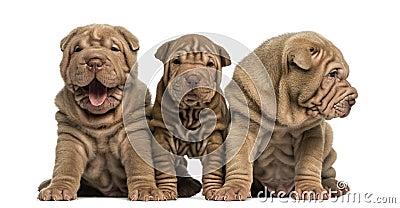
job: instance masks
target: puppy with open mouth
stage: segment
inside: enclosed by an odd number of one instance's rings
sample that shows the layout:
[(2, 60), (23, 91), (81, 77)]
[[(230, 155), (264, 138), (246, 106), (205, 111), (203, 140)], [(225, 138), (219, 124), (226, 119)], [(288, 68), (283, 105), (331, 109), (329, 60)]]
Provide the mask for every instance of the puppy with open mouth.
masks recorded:
[(179, 169), (174, 168), (177, 158), (185, 156), (201, 159), (203, 167), (203, 194), (207, 199), (211, 198), (214, 191), (223, 185), (223, 174), (222, 169), (224, 158), (222, 145), (225, 137), (228, 123), (228, 113), (225, 101), (220, 88), (222, 67), (230, 65), (230, 59), (228, 53), (221, 47), (202, 35), (190, 34), (165, 43), (157, 51), (155, 56), (164, 63), (164, 74), (157, 87), (157, 92), (150, 124), (156, 141), (153, 145), (154, 164), (156, 168), (156, 179), (158, 187), (170, 199), (177, 199), (177, 180), (176, 175), (181, 175)]
[[(135, 65), (139, 47), (137, 38), (123, 27), (107, 25), (94, 24), (77, 28), (70, 32), (61, 42), (61, 49), (63, 53), (60, 70), (65, 86), (56, 97), (55, 102), (59, 110), (56, 114), (56, 119), (58, 123), (58, 137), (55, 164), (52, 179), (44, 182), (39, 186), (38, 200), (70, 200), (75, 199), (79, 196), (88, 196), (127, 197), (131, 200), (156, 200), (163, 195), (156, 187), (153, 168), (143, 160), (133, 149), (124, 128), (121, 103), (126, 79), (131, 71), (133, 81), (129, 86), (134, 90), (147, 93), (147, 86), (137, 79), (137, 69)], [(143, 123), (147, 124), (146, 111), (148, 116), (151, 111), (150, 94), (137, 93), (129, 96), (129, 105), (124, 106), (124, 111), (143, 112), (134, 114), (136, 117), (130, 119), (138, 122), (131, 124), (137, 126), (136, 131), (140, 137), (150, 141), (151, 131), (141, 127)], [(144, 148), (150, 149), (150, 145)]]

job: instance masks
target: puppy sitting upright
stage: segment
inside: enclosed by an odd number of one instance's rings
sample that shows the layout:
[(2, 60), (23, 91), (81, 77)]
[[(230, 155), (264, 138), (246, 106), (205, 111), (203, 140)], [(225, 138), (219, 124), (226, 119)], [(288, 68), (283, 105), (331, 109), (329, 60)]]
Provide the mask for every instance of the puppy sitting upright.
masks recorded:
[[(58, 123), (58, 137), (54, 170), (51, 181), (44, 182), (39, 188), (39, 200), (69, 200), (76, 199), (78, 195), (114, 196), (118, 197), (127, 196), (132, 200), (147, 200), (155, 199), (163, 194), (157, 191), (153, 168), (142, 160), (140, 156), (134, 151), (125, 131), (122, 118), (122, 102), (123, 89), (128, 75), (132, 68), (133, 82), (132, 87), (141, 92), (147, 92), (146, 86), (137, 79), (137, 68), (133, 67), (136, 62), (137, 51), (139, 47), (137, 38), (124, 28), (116, 26), (94, 24), (77, 28), (61, 41), (61, 49), (63, 53), (60, 70), (66, 86), (58, 93), (55, 101), (59, 110), (56, 114), (56, 119)], [(147, 93), (146, 97), (140, 97), (145, 93), (138, 93), (130, 96), (129, 105), (125, 112), (134, 109), (143, 113), (134, 114), (143, 116), (130, 119), (146, 123), (135, 126), (147, 126), (145, 111), (150, 112), (150, 94)], [(136, 129), (141, 138), (145, 138), (150, 141), (150, 131), (143, 128)], [(150, 145), (144, 148), (150, 149)]]
[[(331, 194), (341, 195), (349, 191), (348, 187), (337, 187), (336, 171), (332, 166), (336, 158), (336, 153), (332, 147), (333, 134), (331, 128), (326, 121), (333, 118), (347, 116), (358, 95), (356, 89), (346, 80), (349, 74), (349, 68), (340, 50), (329, 41), (320, 35), (313, 32), (300, 32), (287, 34), (270, 39), (257, 48), (254, 53), (246, 57), (235, 70), (233, 77), (234, 82), (241, 88), (236, 91), (233, 83), (228, 85), (225, 92), (231, 107), (232, 115), (236, 120), (231, 122), (244, 123), (250, 122), (249, 129), (239, 152), (226, 166), (226, 180), (223, 188), (216, 193), (215, 200), (244, 200), (249, 194), (251, 185), (253, 180), (252, 194), (256, 196), (266, 187), (273, 196), (289, 196), (301, 199), (329, 198), (328, 190), (335, 191)], [(266, 130), (265, 125), (276, 122), (270, 140), (266, 148), (258, 144), (269, 141), (270, 129)], [(238, 146), (244, 138), (228, 138), (226, 146)], [(230, 136), (238, 135), (242, 129), (231, 128)], [(255, 67), (257, 57), (264, 67)], [(243, 94), (247, 98), (244, 100), (235, 99)], [(247, 116), (246, 109), (250, 112)], [(227, 143), (233, 141), (231, 145)]]
[(222, 67), (230, 65), (230, 59), (228, 53), (220, 46), (215, 44), (207, 38), (200, 35), (193, 34), (183, 36), (175, 40), (170, 41), (162, 45), (157, 51), (155, 56), (164, 63), (164, 74), (157, 87), (157, 92), (150, 124), (156, 141), (153, 145), (153, 157), (156, 170), (156, 179), (158, 188), (162, 190), (167, 199), (177, 199), (177, 183), (176, 174), (180, 176), (180, 171), (174, 167), (177, 159), (185, 155), (200, 158), (203, 166), (203, 193), (208, 200), (213, 195), (213, 191), (221, 187), (223, 183), (223, 174), (222, 169), (224, 158), (222, 146), (226, 132), (228, 117), (226, 104), (221, 92), (220, 87)]

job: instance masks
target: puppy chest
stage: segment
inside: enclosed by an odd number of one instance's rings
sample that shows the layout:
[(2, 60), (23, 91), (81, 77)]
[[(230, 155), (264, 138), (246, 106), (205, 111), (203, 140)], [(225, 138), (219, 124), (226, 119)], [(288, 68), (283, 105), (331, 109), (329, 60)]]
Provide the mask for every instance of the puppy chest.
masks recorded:
[(174, 136), (174, 144), (170, 144), (174, 147), (176, 154), (181, 155), (187, 155), (190, 157), (196, 157), (201, 156), (207, 154), (207, 146), (210, 140), (209, 136), (213, 133), (214, 129), (214, 125), (210, 125), (211, 121), (210, 119), (204, 119), (200, 118), (201, 114), (199, 113), (204, 109), (200, 109), (188, 108), (190, 109), (181, 110), (179, 113), (180, 120), (185, 129), (184, 133), (177, 131), (178, 134)]
[(201, 109), (197, 109), (189, 108), (188, 109), (180, 110), (179, 112), (179, 116), (180, 120), (184, 127), (190, 130), (195, 130), (200, 127), (201, 124), (199, 118), (200, 113)]
[(207, 145), (209, 141), (208, 140), (210, 139), (206, 139), (202, 141), (196, 142), (192, 142), (184, 141), (180, 139), (176, 138), (174, 138), (174, 144), (170, 144), (174, 146), (175, 151), (174, 153), (181, 156), (186, 155), (191, 158), (191, 157), (195, 157), (202, 156), (206, 154), (207, 154)]
[(94, 155), (105, 154), (103, 155), (111, 154), (118, 158), (120, 149), (119, 147), (123, 140), (126, 139), (126, 134), (123, 128), (122, 122), (117, 123), (111, 126), (96, 128), (97, 129), (87, 128), (83, 129), (87, 136), (89, 141), (87, 146), (88, 150), (89, 156)]

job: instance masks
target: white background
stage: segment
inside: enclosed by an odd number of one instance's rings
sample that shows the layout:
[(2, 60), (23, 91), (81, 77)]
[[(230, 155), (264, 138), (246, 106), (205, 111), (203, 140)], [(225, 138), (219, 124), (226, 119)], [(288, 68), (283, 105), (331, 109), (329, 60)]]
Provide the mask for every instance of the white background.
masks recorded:
[[(56, 130), (54, 97), (64, 84), (59, 73), (59, 65), (62, 54), (59, 48), (59, 41), (75, 27), (93, 23), (105, 23), (124, 26), (140, 39), (139, 57), (159, 42), (174, 36), (197, 32), (212, 32), (230, 37), (242, 43), (252, 50), (269, 38), (283, 33), (310, 30), (316, 31), (332, 41), (343, 53), (351, 69), (349, 80), (359, 93), (359, 98), (348, 118), (330, 121), (335, 133), (334, 146), (339, 156), (334, 166), (337, 171), (337, 179), (347, 181), (354, 192), (363, 194), (372, 193), (371, 201), (383, 196), (396, 197), (400, 204), (399, 181), (399, 117), (400, 39), (399, 21), (400, 15), (395, 1), (316, 1), (272, 1), (260, 3), (247, 0), (238, 2), (232, 1), (205, 0), (193, 1), (99, 1), (20, 1), (16, 0), (0, 2), (0, 54), (1, 113), (0, 178), (0, 207), (175, 207), (179, 206), (202, 207), (206, 206), (237, 207), (298, 206), (298, 203), (268, 202), (262, 203), (257, 199), (251, 199), (244, 202), (207, 202), (201, 196), (170, 202), (130, 202), (125, 199), (108, 199), (82, 198), (72, 202), (40, 202), (36, 200), (38, 184), (43, 180), (51, 177), (54, 160), (54, 151), (57, 139)], [(338, 207), (394, 206), (389, 204), (324, 202), (323, 206)], [(318, 203), (300, 203), (304, 206), (322, 206)]]

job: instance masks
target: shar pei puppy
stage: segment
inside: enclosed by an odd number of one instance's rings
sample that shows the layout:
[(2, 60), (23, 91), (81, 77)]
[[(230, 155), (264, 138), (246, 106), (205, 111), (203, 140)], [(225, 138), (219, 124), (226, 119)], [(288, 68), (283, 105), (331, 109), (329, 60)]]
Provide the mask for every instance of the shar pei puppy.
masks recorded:
[[(226, 180), (224, 186), (215, 194), (214, 199), (219, 200), (242, 200), (248, 197), (253, 182), (252, 191), (253, 196), (258, 196), (265, 189), (270, 196), (287, 196), (299, 199), (326, 199), (332, 195), (341, 195), (349, 191), (348, 187), (338, 187), (335, 170), (332, 166), (336, 158), (336, 153), (332, 146), (333, 135), (332, 130), (326, 121), (334, 118), (347, 116), (357, 97), (357, 92), (346, 79), (349, 74), (349, 67), (339, 49), (328, 40), (314, 32), (300, 32), (287, 34), (270, 39), (257, 48), (254, 53), (244, 58), (234, 72), (233, 80), (227, 87), (225, 93), (231, 107), (232, 115), (232, 126), (250, 123), (242, 128), (232, 128), (226, 143), (228, 157), (230, 153), (230, 148), (241, 145), (239, 152), (226, 164)], [(243, 138), (236, 136), (241, 134), (243, 128), (249, 128)], [(258, 60), (262, 62), (261, 68), (254, 64)], [(245, 99), (237, 99), (243, 94)], [(237, 91), (234, 85), (239, 86)]]
[[(70, 200), (75, 199), (79, 196), (104, 196), (127, 197), (131, 200), (155, 200), (162, 196), (162, 192), (158, 191), (154, 176), (154, 169), (148, 164), (134, 151), (125, 131), (123, 122), (122, 103), (123, 92), (126, 80), (131, 71), (132, 81), (126, 86), (137, 92), (147, 92), (147, 87), (137, 79), (137, 69), (135, 65), (139, 47), (137, 38), (123, 27), (94, 24), (74, 29), (61, 42), (61, 48), (63, 56), (60, 66), (60, 71), (66, 86), (57, 94), (55, 101), (58, 111), (55, 116), (58, 123), (58, 136), (55, 163), (52, 179), (44, 182), (40, 186), (38, 200)], [(138, 93), (129, 96), (124, 109), (130, 116), (130, 128), (133, 132), (130, 140), (144, 140), (143, 144), (149, 144), (143, 148), (150, 149), (151, 133), (147, 125), (146, 113), (151, 114), (150, 94)]]
[(164, 63), (164, 73), (158, 84), (155, 101), (150, 124), (155, 140), (153, 144), (153, 158), (156, 169), (156, 181), (158, 186), (168, 198), (173, 200), (177, 198), (177, 176), (184, 176), (176, 166), (176, 160), (186, 155), (191, 158), (200, 158), (203, 167), (202, 188), (207, 199), (211, 197), (214, 190), (221, 188), (224, 179), (223, 174), (224, 153), (223, 144), (229, 119), (226, 103), (221, 93), (220, 84), (222, 76), (221, 71), (222, 67), (230, 65), (230, 58), (226, 50), (202, 35), (190, 34), (165, 43), (159, 47), (154, 56)]

